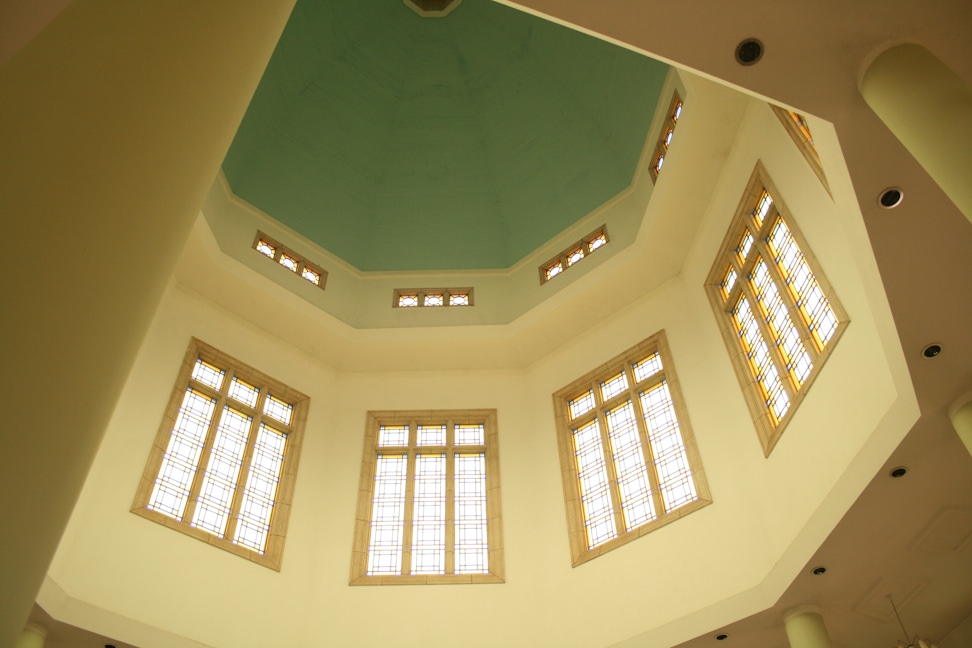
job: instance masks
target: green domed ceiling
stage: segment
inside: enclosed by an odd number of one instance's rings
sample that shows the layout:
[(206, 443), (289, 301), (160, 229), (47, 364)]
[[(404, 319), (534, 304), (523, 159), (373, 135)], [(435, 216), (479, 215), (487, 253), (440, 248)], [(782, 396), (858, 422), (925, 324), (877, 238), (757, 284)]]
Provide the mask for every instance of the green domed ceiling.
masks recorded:
[(299, 0), (222, 166), (233, 193), (361, 270), (422, 270), (508, 267), (628, 186), (631, 182), (668, 69), (665, 64), (489, 0), (465, 0), (445, 18), (422, 18), (399, 0)]

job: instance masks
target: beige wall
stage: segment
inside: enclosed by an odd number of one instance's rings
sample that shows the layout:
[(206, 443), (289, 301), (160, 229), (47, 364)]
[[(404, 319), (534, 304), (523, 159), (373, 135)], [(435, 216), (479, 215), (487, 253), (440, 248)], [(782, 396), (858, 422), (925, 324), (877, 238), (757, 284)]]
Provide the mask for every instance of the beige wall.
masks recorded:
[[(636, 636), (647, 645), (675, 644), (725, 620), (770, 605), (853, 500), (917, 415), (890, 318), (849, 186), (832, 168), (833, 203), (769, 109), (754, 101), (729, 99), (724, 121), (740, 131), (723, 150), (713, 151), (700, 135), (720, 122), (701, 124), (683, 147), (684, 167), (673, 152), (636, 242), (509, 326), (357, 331), (279, 288), (255, 270), (222, 255), (201, 217), (151, 326), (49, 575), (46, 592), (53, 616), (148, 648), (180, 645), (179, 640), (155, 634), (154, 627), (210, 646), (323, 645), (346, 646), (445, 646), (461, 633), (464, 645), (608, 646)], [(282, 571), (275, 573), (127, 512), (190, 335), (195, 336), (310, 396), (311, 403)], [(350, 588), (347, 584), (365, 412), (370, 409), (463, 408), (497, 408), (507, 581), (501, 585)], [(666, 330), (713, 497), (712, 505), (574, 570), (570, 562), (550, 394), (658, 329)], [(764, 458), (702, 285), (758, 157), (762, 160), (851, 317), (851, 324), (772, 455)], [(685, 239), (687, 252), (674, 276), (659, 282), (651, 269), (668, 235)], [(687, 79), (686, 116), (694, 96), (700, 116), (726, 92), (700, 79)], [(840, 158), (832, 128), (814, 123), (824, 159)], [(688, 161), (719, 166), (708, 191), (695, 184)], [(550, 335), (549, 323), (565, 317), (584, 322)], [(647, 292), (638, 287), (642, 279), (658, 287)]]

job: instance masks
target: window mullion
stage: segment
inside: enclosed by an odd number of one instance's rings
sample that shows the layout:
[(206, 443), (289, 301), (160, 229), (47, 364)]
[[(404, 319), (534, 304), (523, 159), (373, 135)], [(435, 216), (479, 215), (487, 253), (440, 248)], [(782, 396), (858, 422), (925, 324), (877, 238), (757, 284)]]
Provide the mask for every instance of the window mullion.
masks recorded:
[(227, 397), (225, 392), (228, 388), (229, 380), (224, 378), (223, 385), (217, 397), (217, 401), (214, 410), (213, 418), (208, 427), (204, 444), (200, 454), (187, 502), (186, 509), (182, 519), (192, 525), (193, 516), (200, 496), (202, 484), (209, 464), (218, 428), (222, 420), (222, 416), (226, 406)]
[(254, 414), (252, 418), (243, 457), (241, 463), (231, 504), (229, 518), (224, 536), (234, 541), (241, 511), (245, 487), (247, 482), (262, 418), (258, 412), (262, 412), (266, 396), (266, 389), (261, 389), (259, 393)]
[(596, 418), (605, 459), (605, 468), (607, 473), (609, 489), (612, 505), (612, 516), (614, 524), (616, 537), (624, 533), (623, 512), (612, 444), (609, 436), (607, 419), (601, 396), (600, 385), (595, 381), (593, 388), (596, 406), (595, 405)]
[(402, 560), (401, 571), (402, 575), (411, 575), (411, 561), (413, 521), (413, 509), (414, 486), (417, 440), (417, 425), (415, 421), (410, 421), (409, 424), (406, 475), (406, 487), (402, 543)]
[(446, 574), (455, 574), (455, 468), (456, 454), (454, 433), (455, 429), (455, 421), (449, 420), (446, 427), (446, 498), (445, 507), (446, 511), (445, 520), (445, 560), (444, 569)]
[[(636, 424), (642, 445), (643, 455), (645, 459), (656, 519), (665, 512), (665, 508), (661, 493), (660, 483), (656, 471), (654, 454), (652, 449), (644, 411), (640, 400), (638, 387), (632, 387), (629, 393), (633, 404)], [(643, 392), (656, 383), (664, 380), (664, 370), (652, 377), (651, 381), (641, 386)]]

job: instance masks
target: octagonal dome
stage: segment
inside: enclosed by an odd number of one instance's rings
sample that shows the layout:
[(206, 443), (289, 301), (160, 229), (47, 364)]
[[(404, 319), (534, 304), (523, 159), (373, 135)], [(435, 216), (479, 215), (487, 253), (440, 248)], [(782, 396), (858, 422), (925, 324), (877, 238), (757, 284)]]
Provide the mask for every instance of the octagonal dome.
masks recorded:
[(422, 270), (508, 267), (630, 185), (669, 66), (633, 52), (488, 0), (465, 0), (444, 19), (423, 19), (400, 1), (370, 2), (330, 0), (298, 3), (225, 160), (223, 170), (233, 193), (361, 270)]

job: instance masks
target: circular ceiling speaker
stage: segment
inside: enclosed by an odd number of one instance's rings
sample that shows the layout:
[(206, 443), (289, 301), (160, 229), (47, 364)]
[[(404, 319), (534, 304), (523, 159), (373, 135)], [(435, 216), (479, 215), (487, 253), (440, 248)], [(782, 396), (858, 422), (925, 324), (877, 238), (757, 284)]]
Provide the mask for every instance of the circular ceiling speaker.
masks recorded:
[(736, 48), (735, 53), (736, 60), (742, 65), (747, 66), (752, 65), (759, 61), (763, 54), (763, 45), (758, 39), (752, 38), (748, 38), (739, 43)]
[(890, 187), (881, 192), (878, 198), (878, 204), (885, 209), (892, 209), (900, 205), (903, 199), (903, 192), (898, 188), (894, 187)]

